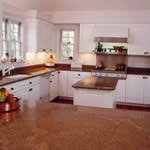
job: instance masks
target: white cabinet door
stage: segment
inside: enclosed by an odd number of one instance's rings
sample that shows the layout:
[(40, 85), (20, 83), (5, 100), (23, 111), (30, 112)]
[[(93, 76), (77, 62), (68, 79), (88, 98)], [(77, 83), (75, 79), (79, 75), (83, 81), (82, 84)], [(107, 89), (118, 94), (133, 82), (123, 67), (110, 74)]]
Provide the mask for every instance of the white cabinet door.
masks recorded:
[(38, 42), (37, 40), (38, 48), (38, 50), (43, 50), (43, 49), (47, 50), (49, 47), (48, 48), (49, 35), (48, 37), (49, 33), (49, 32), (48, 28), (49, 30), (48, 24), (49, 26), (48, 22), (41, 20), (38, 19), (37, 28), (37, 38)]
[(59, 71), (59, 81), (58, 79), (59, 85), (58, 87), (59, 91), (59, 96), (62, 96), (67, 97), (68, 95), (68, 72), (66, 71)]
[(26, 21), (25, 19), (24, 26), (24, 41), (25, 49), (30, 52), (36, 52), (38, 48), (37, 45), (37, 20), (35, 19), (27, 19)]
[(86, 52), (84, 53), (89, 53), (93, 52), (94, 48), (95, 50), (94, 35), (94, 29), (95, 25), (93, 24), (80, 24), (80, 33), (79, 48), (79, 52), (84, 52), (82, 53)]
[(95, 37), (118, 37), (127, 38), (128, 36), (128, 27), (121, 25), (112, 25), (104, 24), (106, 25), (96, 24), (95, 27), (95, 34), (94, 32)]
[(150, 104), (150, 76), (143, 76), (144, 84), (144, 104)]
[(129, 30), (128, 46), (128, 54), (131, 55), (150, 55), (150, 41), (149, 43), (150, 39), (150, 25), (148, 24), (149, 25), (143, 24), (145, 25), (130, 25)]
[(50, 82), (50, 101), (51, 101), (57, 97), (58, 95), (58, 72), (53, 72), (52, 74), (51, 72), (50, 79), (51, 77)]
[(115, 101), (124, 102), (125, 102), (125, 98), (126, 84), (126, 80), (119, 80), (116, 87), (115, 100)]
[(137, 103), (141, 103), (142, 105), (143, 101), (143, 95), (144, 83), (143, 76), (133, 75), (129, 75), (127, 76), (126, 91), (126, 102)]
[(50, 24), (49, 22), (49, 28), (48, 26), (49, 31), (49, 33), (48, 37), (49, 35), (48, 39), (48, 43), (49, 45), (48, 46), (50, 51), (56, 51), (56, 28), (54, 24)]
[(39, 19), (36, 18), (32, 19), (27, 19), (25, 22), (24, 28), (25, 32), (24, 36), (25, 42), (25, 49), (26, 49), (31, 52), (44, 51), (42, 50), (54, 51), (56, 46), (56, 30), (54, 25), (46, 21)]

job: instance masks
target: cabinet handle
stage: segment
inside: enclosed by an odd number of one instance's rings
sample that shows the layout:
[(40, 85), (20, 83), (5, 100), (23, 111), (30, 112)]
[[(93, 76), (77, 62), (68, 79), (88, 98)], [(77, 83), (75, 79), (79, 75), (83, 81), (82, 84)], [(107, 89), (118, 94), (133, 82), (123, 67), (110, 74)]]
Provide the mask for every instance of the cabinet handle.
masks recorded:
[(144, 52), (145, 55), (146, 53), (146, 55), (150, 53), (148, 52)]
[(33, 88), (29, 89), (30, 93), (33, 89), (31, 89)]
[(52, 51), (52, 49), (49, 50)]
[(43, 52), (47, 51), (45, 50), (47, 49), (43, 49)]
[(52, 81), (49, 82), (52, 83)]
[(57, 73), (60, 74), (60, 72)]
[(11, 90), (14, 90), (14, 88), (11, 88)]
[(77, 75), (80, 76), (80, 74)]
[(32, 84), (32, 82), (29, 82), (29, 84)]
[(56, 75), (51, 75), (54, 76)]
[(143, 79), (147, 79), (147, 77), (143, 77)]

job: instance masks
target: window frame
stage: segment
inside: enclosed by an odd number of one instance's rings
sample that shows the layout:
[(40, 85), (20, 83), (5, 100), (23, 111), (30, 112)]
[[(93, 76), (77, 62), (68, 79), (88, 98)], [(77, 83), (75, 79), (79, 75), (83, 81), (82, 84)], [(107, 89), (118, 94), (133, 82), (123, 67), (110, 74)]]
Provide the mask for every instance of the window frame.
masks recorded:
[[(73, 53), (72, 60), (74, 60), (75, 52), (75, 30), (73, 29), (61, 29), (60, 32), (60, 59), (64, 60), (68, 60), (70, 58), (68, 57), (63, 57), (62, 54), (62, 44), (63, 36), (63, 32), (66, 32), (64, 31), (69, 32), (74, 32), (74, 43), (72, 44), (73, 46)], [(67, 38), (69, 38), (68, 36)]]
[[(9, 55), (9, 56), (5, 64), (10, 63), (19, 63), (24, 61), (24, 54), (23, 39), (23, 23), (21, 21), (17, 21), (12, 19), (8, 19), (4, 17), (3, 16), (2, 24), (4, 20), (6, 23), (5, 27), (6, 31), (5, 35), (6, 39), (7, 51)], [(18, 47), (20, 47), (19, 50), (20, 52), (19, 51), (20, 55), (20, 59), (17, 59), (16, 62), (11, 62), (11, 58), (12, 60), (11, 56), (10, 58), (11, 48), (10, 49), (11, 42), (14, 42), (15, 44), (16, 45), (17, 42), (20, 46)], [(13, 39), (13, 41), (11, 38), (11, 24), (18, 24), (18, 40)], [(3, 45), (2, 47), (2, 51), (1, 62), (3, 58)], [(16, 46), (15, 45), (15, 54), (16, 56), (16, 52), (17, 50)], [(2, 42), (5, 41), (5, 39), (4, 41), (2, 36)], [(3, 31), (2, 32), (3, 34)]]

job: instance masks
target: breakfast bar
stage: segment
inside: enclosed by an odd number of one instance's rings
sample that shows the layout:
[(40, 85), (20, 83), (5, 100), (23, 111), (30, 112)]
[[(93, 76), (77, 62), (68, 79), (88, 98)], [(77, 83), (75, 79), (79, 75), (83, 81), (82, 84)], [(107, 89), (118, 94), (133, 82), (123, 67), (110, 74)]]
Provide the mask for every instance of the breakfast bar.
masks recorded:
[(74, 105), (91, 106), (96, 107), (113, 108), (115, 107), (115, 100), (114, 102), (115, 96), (115, 90), (118, 80), (117, 78), (100, 77), (96, 77), (92, 76), (94, 77), (87, 77), (85, 78), (73, 85), (74, 99)]

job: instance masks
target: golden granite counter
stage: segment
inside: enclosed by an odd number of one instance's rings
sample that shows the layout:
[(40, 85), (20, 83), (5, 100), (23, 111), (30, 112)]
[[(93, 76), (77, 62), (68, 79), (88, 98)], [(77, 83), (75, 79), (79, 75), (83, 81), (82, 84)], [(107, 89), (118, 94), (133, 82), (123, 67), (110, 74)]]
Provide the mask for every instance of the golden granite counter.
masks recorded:
[(90, 89), (105, 90), (115, 90), (116, 84), (117, 86), (118, 78), (102, 77), (97, 77), (91, 76), (93, 77), (87, 77), (85, 78), (73, 85), (73, 88), (79, 88)]
[[(150, 150), (150, 112), (128, 111), (118, 110), (112, 109), (94, 108), (60, 104), (48, 103), (44, 103), (38, 102), (34, 105), (24, 104), (24, 110), (14, 113), (14, 112), (5, 115), (0, 113), (0, 149), (3, 150)], [(6, 122), (9, 120), (11, 122)]]

